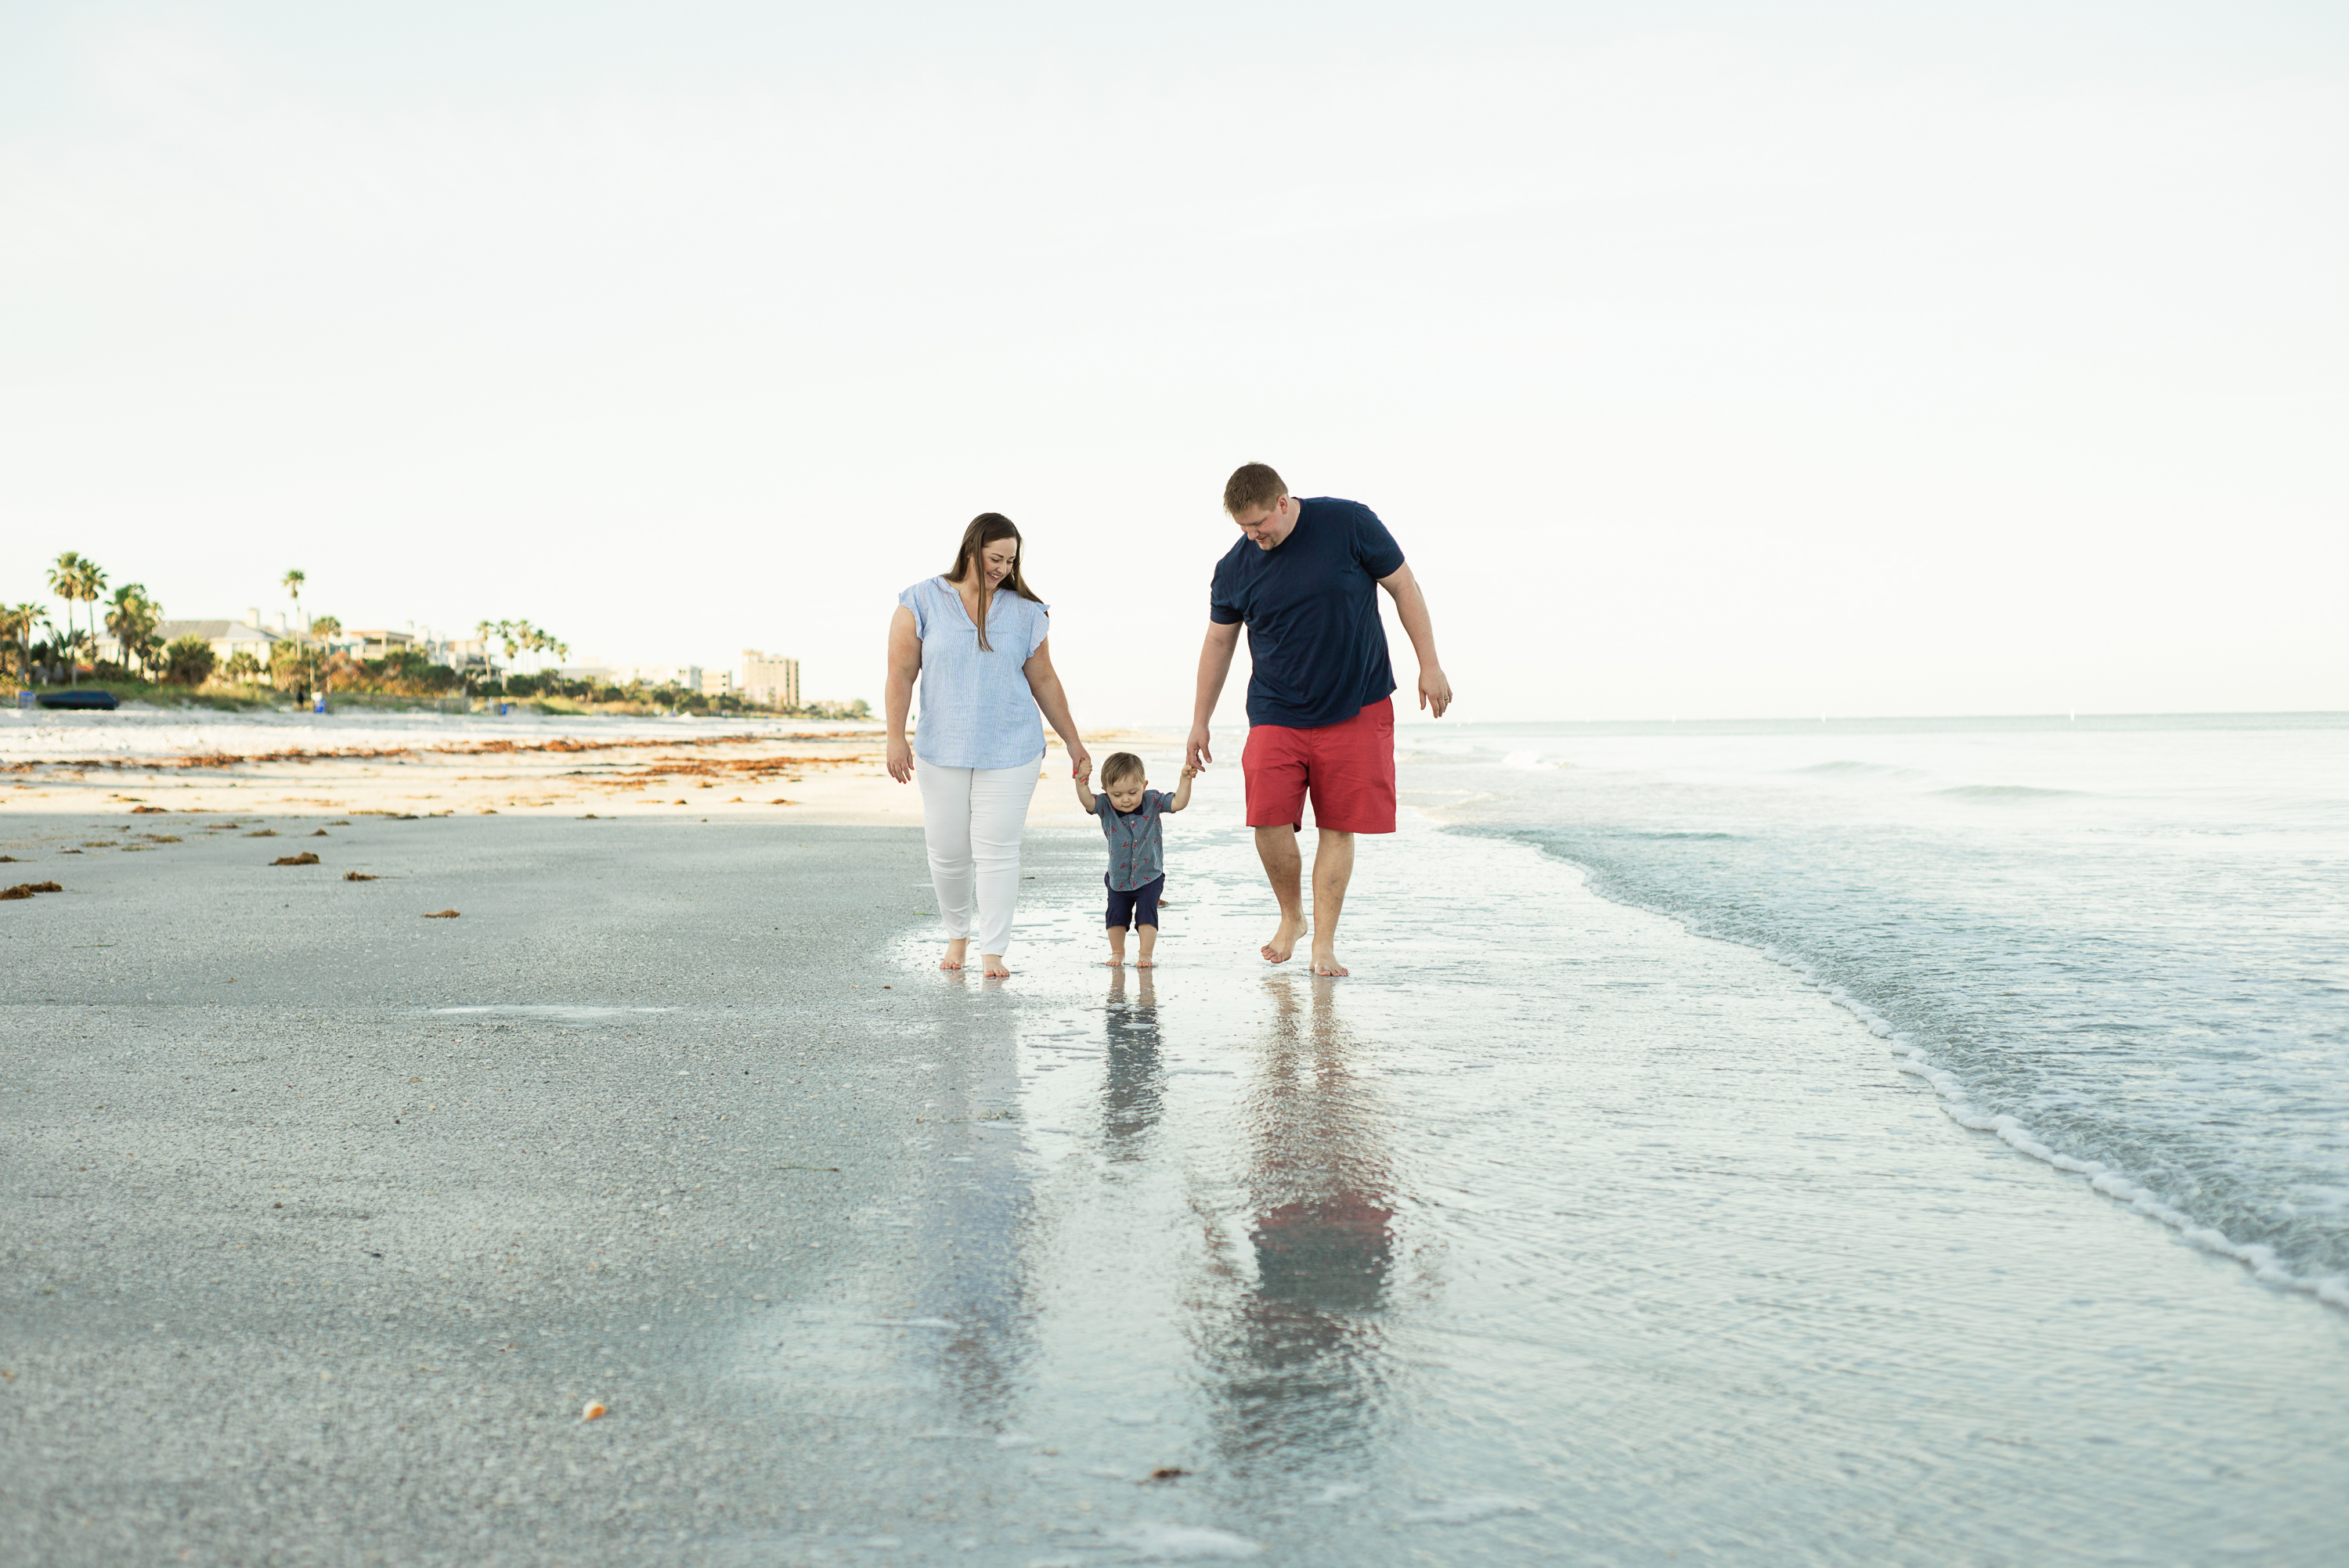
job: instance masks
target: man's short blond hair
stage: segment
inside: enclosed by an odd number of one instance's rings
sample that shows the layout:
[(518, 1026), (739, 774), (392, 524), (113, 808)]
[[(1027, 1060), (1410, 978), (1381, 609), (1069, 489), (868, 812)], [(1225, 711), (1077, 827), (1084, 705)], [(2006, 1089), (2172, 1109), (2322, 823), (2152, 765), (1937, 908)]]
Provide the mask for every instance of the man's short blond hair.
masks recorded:
[(1245, 513), (1272, 507), (1289, 493), (1286, 485), (1277, 471), (1267, 464), (1252, 462), (1237, 469), (1227, 480), (1224, 492), (1223, 503), (1227, 514), (1237, 519)]

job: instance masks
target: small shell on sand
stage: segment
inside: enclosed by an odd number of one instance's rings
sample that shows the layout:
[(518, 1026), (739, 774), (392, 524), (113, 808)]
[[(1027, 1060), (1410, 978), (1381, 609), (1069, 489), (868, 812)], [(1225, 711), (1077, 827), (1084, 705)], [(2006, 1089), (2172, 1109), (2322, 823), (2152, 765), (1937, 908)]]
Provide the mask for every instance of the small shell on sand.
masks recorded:
[(588, 1401), (584, 1408), (581, 1418), (585, 1421), (590, 1421), (599, 1418), (606, 1413), (606, 1408), (603, 1403), (596, 1401)]

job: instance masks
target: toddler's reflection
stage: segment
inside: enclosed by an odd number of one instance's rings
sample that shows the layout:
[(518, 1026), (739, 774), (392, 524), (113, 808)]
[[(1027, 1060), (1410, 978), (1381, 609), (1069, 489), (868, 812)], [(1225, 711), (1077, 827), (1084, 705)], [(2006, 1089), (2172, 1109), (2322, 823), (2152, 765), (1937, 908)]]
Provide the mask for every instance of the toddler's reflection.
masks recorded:
[(1125, 970), (1112, 970), (1105, 1022), (1107, 1065), (1102, 1092), (1103, 1151), (1112, 1162), (1135, 1162), (1148, 1158), (1151, 1134), (1163, 1111), (1163, 1081), (1160, 1037), (1152, 972), (1138, 972), (1138, 990), (1129, 1003)]

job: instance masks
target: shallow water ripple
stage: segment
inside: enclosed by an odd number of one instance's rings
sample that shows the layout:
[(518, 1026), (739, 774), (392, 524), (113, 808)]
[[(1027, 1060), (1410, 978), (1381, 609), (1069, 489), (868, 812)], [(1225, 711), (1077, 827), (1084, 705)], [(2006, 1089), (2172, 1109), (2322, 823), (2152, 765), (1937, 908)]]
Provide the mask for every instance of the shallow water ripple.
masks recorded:
[[(1011, 1131), (942, 1133), (907, 1202), (936, 1215), (920, 1260), (869, 1287), (974, 1330), (959, 1354), (941, 1333), (888, 1341), (898, 1422), (1015, 1448), (1037, 1516), (1087, 1522), (1066, 1539), (1078, 1560), (1160, 1526), (1226, 1532), (1283, 1563), (1656, 1560), (1676, 1553), (1793, 1563), (2091, 1562), (2157, 1549), (2166, 1561), (2230, 1561), (2225, 1542), (2258, 1533), (2279, 1562), (2321, 1562), (2349, 1541), (2326, 1500), (2349, 1482), (2338, 1413), (2349, 1377), (2339, 1320), (2303, 1298), (2276, 1296), (2039, 1163), (1957, 1129), (1886, 1044), (1764, 958), (1580, 893), (1578, 874), (1523, 845), (1411, 829), (1367, 850), (1342, 952), (1357, 975), (1335, 984), (1243, 961), (1268, 921), (1245, 832), (1210, 808), (1184, 821), (1157, 972), (1099, 970), (1093, 890), (1075, 878), (1040, 878), (1024, 912), (1011, 984), (972, 987), (948, 1101)], [(931, 957), (926, 935), (902, 949), (909, 975)]]

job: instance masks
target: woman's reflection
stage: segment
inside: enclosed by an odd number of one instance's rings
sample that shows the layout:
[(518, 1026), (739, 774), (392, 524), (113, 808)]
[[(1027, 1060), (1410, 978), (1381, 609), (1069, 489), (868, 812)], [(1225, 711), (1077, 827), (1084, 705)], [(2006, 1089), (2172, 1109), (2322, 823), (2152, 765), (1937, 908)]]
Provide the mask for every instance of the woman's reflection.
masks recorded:
[(1374, 1436), (1383, 1380), (1384, 1337), (1379, 1319), (1395, 1267), (1394, 1175), (1387, 1145), (1391, 1119), (1375, 1088), (1351, 1070), (1352, 1044), (1329, 981), (1313, 983), (1309, 1006), (1300, 1006), (1297, 985), (1284, 979), (1268, 984), (1272, 1010), (1254, 1082), (1242, 1105), (1255, 1281), (1222, 1301), (1209, 1338), (1218, 1396), (1221, 1446), (1233, 1460), (1278, 1453), (1285, 1468), (1359, 1447)]
[(940, 1412), (945, 1424), (990, 1431), (1009, 1423), (1018, 1372), (1033, 1353), (1023, 1258), (1024, 1233), (1030, 1221), (1031, 1197), (1011, 1119), (1018, 1104), (1015, 1009), (984, 999), (975, 1007), (924, 1116), (934, 1130), (932, 1145), (920, 1153), (923, 1180), (915, 1185), (913, 1201), (921, 1205), (908, 1316), (941, 1320), (955, 1326), (912, 1339), (926, 1352), (947, 1410)]

